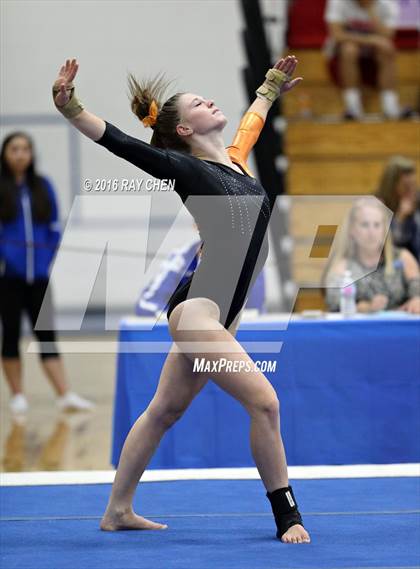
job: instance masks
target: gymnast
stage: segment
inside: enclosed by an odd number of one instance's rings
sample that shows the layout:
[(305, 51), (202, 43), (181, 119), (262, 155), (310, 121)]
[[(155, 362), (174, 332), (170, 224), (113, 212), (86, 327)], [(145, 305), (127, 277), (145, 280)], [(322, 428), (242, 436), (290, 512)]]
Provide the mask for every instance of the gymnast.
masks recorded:
[[(213, 101), (191, 92), (180, 92), (164, 99), (168, 84), (162, 76), (140, 83), (131, 73), (128, 78), (132, 111), (145, 126), (154, 130), (150, 145), (128, 135), (109, 123), (88, 112), (76, 95), (73, 82), (79, 67), (75, 59), (69, 60), (62, 66), (53, 87), (54, 105), (79, 131), (100, 145), (155, 177), (175, 180), (175, 189), (197, 224), (203, 244), (200, 264), (191, 277), (175, 290), (169, 302), (167, 314), (169, 329), (173, 342), (163, 366), (156, 392), (149, 405), (133, 425), (124, 444), (108, 505), (100, 524), (101, 530), (147, 529), (164, 530), (168, 526), (148, 520), (134, 513), (132, 502), (139, 481), (165, 432), (179, 419), (210, 378), (208, 373), (193, 371), (194, 358), (204, 358), (211, 362), (219, 362), (221, 357), (253, 367), (251, 358), (234, 337), (248, 293), (268, 255), (267, 227), (276, 196), (273, 188), (268, 193), (253, 176), (246, 163), (248, 155), (259, 136), (270, 108), (280, 95), (296, 86), (302, 78), (291, 79), (298, 62), (293, 55), (281, 59), (266, 74), (264, 83), (256, 91), (256, 98), (242, 119), (232, 145), (226, 148), (221, 134), (228, 120)], [(252, 454), (272, 508), (277, 528), (277, 538), (286, 543), (310, 542), (292, 488), (289, 484), (285, 452), (280, 432), (280, 409), (277, 393), (261, 371), (244, 371), (244, 366), (241, 371), (213, 371), (210, 379), (244, 406), (250, 417), (250, 441)]]

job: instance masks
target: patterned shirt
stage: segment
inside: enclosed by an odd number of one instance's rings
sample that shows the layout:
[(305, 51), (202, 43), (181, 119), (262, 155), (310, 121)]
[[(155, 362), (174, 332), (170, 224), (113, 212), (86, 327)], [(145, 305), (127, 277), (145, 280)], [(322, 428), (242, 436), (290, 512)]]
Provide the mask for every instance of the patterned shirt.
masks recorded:
[[(363, 266), (361, 262), (355, 259), (348, 259), (346, 269), (350, 270), (356, 285), (356, 302), (365, 301), (371, 301), (375, 295), (381, 294), (387, 296), (389, 300), (386, 309), (394, 309), (398, 307), (409, 299), (415, 296), (420, 296), (420, 277), (411, 279), (407, 279), (404, 273), (404, 268), (400, 248), (394, 247), (394, 273), (389, 275), (385, 273), (385, 264), (382, 259), (377, 269), (366, 274), (370, 269)], [(327, 284), (333, 288), (327, 288), (325, 300), (330, 311), (338, 311), (340, 304), (340, 290), (339, 286), (340, 276), (332, 274), (327, 280)]]

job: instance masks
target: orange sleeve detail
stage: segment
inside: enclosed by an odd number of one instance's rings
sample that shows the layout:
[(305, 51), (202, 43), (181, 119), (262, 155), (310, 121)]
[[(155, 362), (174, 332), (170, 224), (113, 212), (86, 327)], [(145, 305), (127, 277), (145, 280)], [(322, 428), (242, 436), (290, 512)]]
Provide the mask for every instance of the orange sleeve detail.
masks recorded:
[(245, 169), (249, 175), (252, 175), (249, 170), (246, 163), (250, 152), (257, 141), (264, 125), (265, 121), (257, 112), (246, 112), (241, 121), (232, 143), (228, 148), (228, 152), (233, 162), (240, 164)]

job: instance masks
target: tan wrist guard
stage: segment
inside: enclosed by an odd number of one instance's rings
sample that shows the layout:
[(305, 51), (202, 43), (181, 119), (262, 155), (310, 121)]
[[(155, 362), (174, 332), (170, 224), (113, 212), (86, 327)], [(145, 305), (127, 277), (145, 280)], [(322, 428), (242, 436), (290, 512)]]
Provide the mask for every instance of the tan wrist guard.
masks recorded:
[(261, 98), (265, 99), (271, 102), (273, 102), (279, 97), (280, 93), (281, 86), (290, 79), (286, 74), (275, 68), (271, 68), (265, 75), (266, 79), (262, 85), (256, 90), (256, 95)]
[(75, 94), (75, 89), (72, 83), (70, 83), (65, 91), (70, 92), (70, 98), (68, 102), (63, 106), (59, 106), (55, 104), (55, 99), (56, 95), (60, 92), (60, 88), (53, 86), (52, 90), (54, 103), (57, 109), (68, 119), (72, 119), (76, 117), (84, 108), (84, 106)]

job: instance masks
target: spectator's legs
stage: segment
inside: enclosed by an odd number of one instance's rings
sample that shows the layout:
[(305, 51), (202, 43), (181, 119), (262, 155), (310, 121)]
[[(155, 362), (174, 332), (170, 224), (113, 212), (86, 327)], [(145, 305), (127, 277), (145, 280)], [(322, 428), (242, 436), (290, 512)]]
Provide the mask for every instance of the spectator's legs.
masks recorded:
[(400, 107), (398, 97), (396, 90), (397, 81), (396, 66), (396, 51), (393, 42), (385, 42), (375, 49), (375, 55), (378, 65), (378, 81), (381, 92), (381, 99), (382, 109), (387, 118), (396, 119), (400, 116)]
[(18, 357), (14, 358), (4, 357), (2, 359), (2, 365), (6, 380), (9, 386), (12, 395), (16, 395), (22, 393), (22, 371), (20, 359)]
[[(48, 286), (48, 280), (41, 279), (36, 281), (27, 287), (27, 293), (25, 299), (25, 308), (30, 318), (33, 331), (40, 344), (40, 348), (41, 362), (46, 375), (58, 396), (62, 396), (68, 392), (68, 387), (65, 378), (65, 374), (63, 365), (55, 346), (55, 334), (53, 328), (53, 309), (52, 300)], [(37, 321), (42, 306), (43, 312), (41, 326), (40, 330), (37, 329)]]
[(363, 113), (360, 90), (359, 88), (360, 82), (359, 60), (360, 48), (355, 42), (348, 41), (340, 42), (339, 49), (339, 62), (340, 76), (343, 87), (343, 95), (346, 115), (356, 118), (361, 118)]
[(19, 343), (21, 331), (21, 317), (25, 283), (17, 279), (12, 279), (0, 278), (0, 317), (2, 325), (2, 365), (5, 377), (10, 389), (12, 396), (17, 395), (22, 393), (22, 369), (19, 351)]
[(63, 363), (60, 357), (56, 356), (47, 357), (41, 358), (41, 360), (45, 375), (46, 375), (58, 396), (63, 396), (69, 391), (68, 386), (65, 377), (65, 373)]

